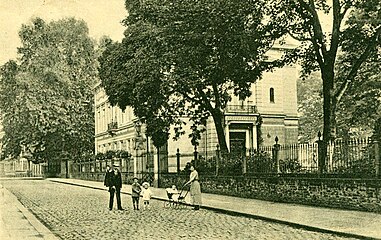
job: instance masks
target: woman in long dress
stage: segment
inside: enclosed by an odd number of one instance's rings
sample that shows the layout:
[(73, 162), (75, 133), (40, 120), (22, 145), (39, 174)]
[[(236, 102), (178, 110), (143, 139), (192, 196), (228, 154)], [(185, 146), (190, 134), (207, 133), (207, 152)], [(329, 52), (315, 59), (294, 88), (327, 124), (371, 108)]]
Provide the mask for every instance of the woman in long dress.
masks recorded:
[(190, 187), (190, 195), (191, 195), (194, 207), (194, 210), (199, 210), (201, 203), (201, 190), (200, 186), (198, 173), (195, 169), (194, 166), (191, 166), (190, 169), (191, 173), (190, 174), (190, 179), (185, 185), (191, 184)]

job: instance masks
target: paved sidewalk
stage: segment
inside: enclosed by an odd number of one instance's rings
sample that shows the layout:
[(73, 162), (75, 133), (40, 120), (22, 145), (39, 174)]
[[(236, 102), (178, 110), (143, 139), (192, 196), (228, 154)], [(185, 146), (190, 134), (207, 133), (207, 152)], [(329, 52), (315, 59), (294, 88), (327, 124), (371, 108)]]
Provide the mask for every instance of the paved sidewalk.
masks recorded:
[[(202, 193), (203, 203), (202, 208), (214, 210), (231, 214), (237, 214), (260, 219), (281, 223), (316, 231), (339, 234), (345, 236), (367, 239), (381, 239), (381, 215), (379, 214), (356, 211), (341, 210), (292, 204), (277, 203), (266, 201), (257, 200)], [(63, 183), (103, 190), (107, 190), (101, 182), (88, 181), (75, 179), (69, 179), (51, 178), (47, 179), (54, 182)], [(165, 189), (157, 188), (152, 188), (155, 199), (162, 200), (167, 200)], [(121, 192), (125, 194), (130, 194), (131, 190), (131, 185), (124, 185)], [(185, 201), (190, 202), (189, 195)]]
[(3, 240), (54, 240), (59, 239), (48, 229), (28, 210), (17, 200), (17, 198), (0, 184), (0, 239)]

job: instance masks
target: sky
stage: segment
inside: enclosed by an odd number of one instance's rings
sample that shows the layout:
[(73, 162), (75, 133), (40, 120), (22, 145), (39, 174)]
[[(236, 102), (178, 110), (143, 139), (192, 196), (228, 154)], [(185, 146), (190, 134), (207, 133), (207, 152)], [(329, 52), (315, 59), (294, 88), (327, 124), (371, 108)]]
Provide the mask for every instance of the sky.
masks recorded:
[(17, 55), (17, 47), (21, 46), (18, 33), (22, 25), (30, 23), (32, 18), (39, 17), (46, 21), (57, 20), (66, 17), (74, 17), (78, 19), (83, 19), (88, 25), (89, 29), (89, 33), (92, 38), (97, 39), (105, 35), (116, 41), (120, 41), (123, 37), (123, 32), (126, 28), (120, 24), (127, 14), (124, 4), (124, 0), (0, 0), (0, 66), (11, 59), (16, 59)]
[[(47, 21), (56, 20), (66, 17), (74, 17), (78, 19), (82, 19), (88, 24), (90, 37), (97, 39), (105, 35), (116, 41), (120, 41), (123, 37), (123, 32), (126, 28), (120, 24), (127, 14), (124, 4), (124, 0), (0, 0), (0, 66), (11, 59), (16, 59), (17, 55), (17, 49), (21, 44), (19, 38), (18, 33), (22, 25), (30, 23), (32, 18), (39, 17)], [(323, 19), (324, 22), (328, 19)], [(325, 28), (328, 26), (322, 26)]]

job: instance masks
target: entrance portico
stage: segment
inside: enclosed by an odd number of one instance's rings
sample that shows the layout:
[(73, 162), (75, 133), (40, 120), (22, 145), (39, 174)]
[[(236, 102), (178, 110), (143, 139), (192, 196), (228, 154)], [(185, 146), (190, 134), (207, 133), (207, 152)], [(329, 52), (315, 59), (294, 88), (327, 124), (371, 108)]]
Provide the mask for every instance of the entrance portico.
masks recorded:
[(257, 149), (257, 127), (255, 123), (257, 122), (258, 114), (249, 116), (227, 115), (225, 116), (226, 126), (225, 130), (228, 147), (230, 151), (240, 151), (248, 149)]

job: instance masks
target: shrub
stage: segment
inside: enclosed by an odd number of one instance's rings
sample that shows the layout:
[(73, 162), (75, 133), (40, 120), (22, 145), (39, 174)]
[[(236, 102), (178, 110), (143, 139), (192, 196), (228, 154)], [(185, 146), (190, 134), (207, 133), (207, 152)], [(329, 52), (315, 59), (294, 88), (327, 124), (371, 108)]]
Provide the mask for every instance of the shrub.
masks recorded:
[(252, 173), (270, 173), (274, 171), (274, 166), (271, 155), (269, 153), (261, 151), (255, 151), (250, 154), (250, 155), (247, 161), (247, 172)]
[(279, 162), (280, 168), (280, 172), (283, 173), (296, 173), (301, 172), (302, 168), (302, 166), (298, 161), (297, 159), (286, 159), (284, 160), (280, 160)]

